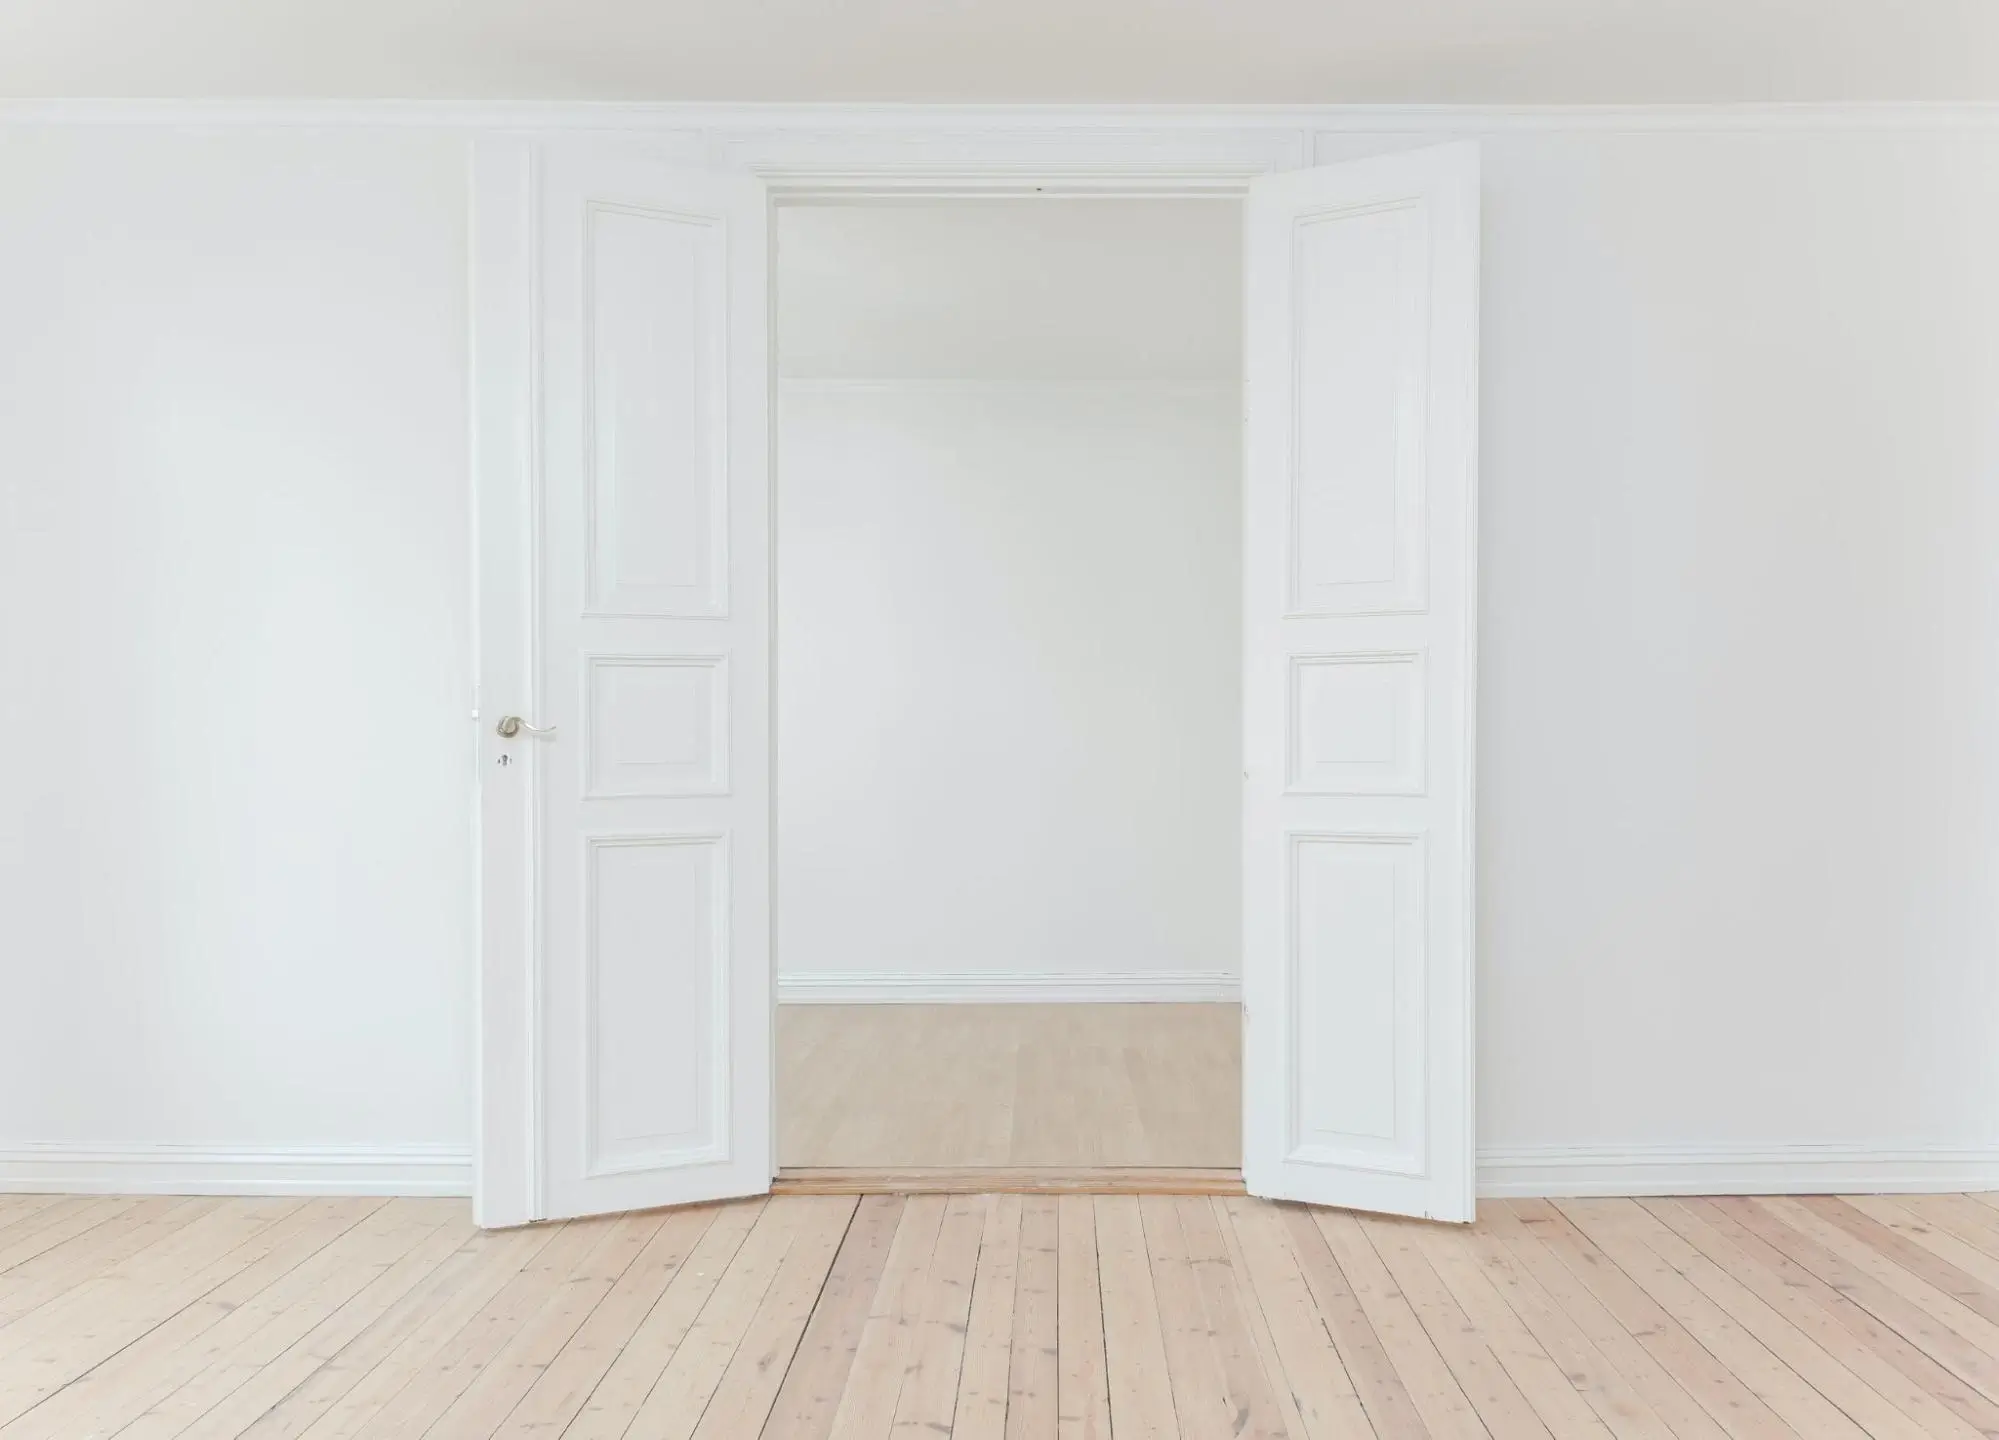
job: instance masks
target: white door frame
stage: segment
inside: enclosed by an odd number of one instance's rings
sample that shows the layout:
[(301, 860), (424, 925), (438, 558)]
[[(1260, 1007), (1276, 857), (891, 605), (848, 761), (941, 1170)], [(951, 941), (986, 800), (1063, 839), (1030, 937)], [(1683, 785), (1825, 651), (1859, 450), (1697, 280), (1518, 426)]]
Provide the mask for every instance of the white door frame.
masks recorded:
[[(772, 207), (817, 199), (988, 197), (1245, 197), (1253, 179), (1313, 164), (1311, 132), (1286, 129), (1023, 129), (1000, 132), (952, 129), (946, 119), (933, 131), (789, 130), (710, 137), (704, 160), (715, 169), (747, 171), (767, 183)], [(480, 733), (480, 775), (497, 760), (486, 715), (531, 693), (539, 659), (532, 651), (542, 572), (532, 518), (540, 508), (537, 419), (539, 340), (533, 313), (519, 313), (519, 297), (533, 295), (534, 136), (508, 144), (475, 146), (471, 180), (473, 235), (485, 234), (484, 215), (512, 215), (497, 231), (518, 234), (525, 243), (504, 253), (474, 244), (471, 354), (476, 356), (471, 412), (475, 595), (475, 719)], [(479, 876), (474, 1168), (475, 1219), (483, 1226), (516, 1225), (543, 1218), (543, 977), (536, 919), (538, 834), (533, 804), (487, 805), (483, 782), (475, 795), (475, 873)], [(631, 147), (684, 167), (689, 146), (633, 133)], [(770, 379), (775, 400), (775, 348)]]

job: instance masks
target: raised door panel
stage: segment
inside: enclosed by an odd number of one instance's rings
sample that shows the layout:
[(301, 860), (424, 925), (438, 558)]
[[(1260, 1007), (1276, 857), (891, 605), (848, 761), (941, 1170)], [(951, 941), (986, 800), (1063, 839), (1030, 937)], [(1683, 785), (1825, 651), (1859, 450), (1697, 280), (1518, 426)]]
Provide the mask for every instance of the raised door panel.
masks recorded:
[(719, 616), (727, 609), (727, 231), (719, 216), (590, 199), (583, 211), (583, 311), (588, 331), (581, 382), (587, 407), (589, 530), (587, 601), (590, 612), (607, 616)]
[(591, 836), (586, 839), (586, 1035), (583, 1059), (588, 1081), (586, 1179), (721, 1160), (727, 1156), (729, 1001), (728, 873), (726, 839), (719, 834)]
[(1296, 615), (1348, 615), (1422, 611), (1425, 600), (1425, 517), (1423, 483), (1427, 213), (1419, 202), (1397, 202), (1374, 207), (1337, 207), (1296, 216), (1291, 237), (1293, 447), (1289, 612)]
[(1424, 846), (1421, 834), (1292, 833), (1289, 837), (1291, 856), (1289, 935), (1287, 960), (1292, 1046), (1298, 1058), (1296, 1082), (1289, 1090), (1286, 1154), (1294, 1160), (1411, 1175), (1423, 1169), (1426, 1074), (1423, 1059), (1424, 954)]
[(1362, 651), (1290, 656), (1287, 789), (1297, 793), (1358, 794), (1421, 794), (1425, 787), (1426, 684), (1423, 651)]
[(729, 676), (726, 655), (593, 655), (586, 657), (584, 686), (586, 798), (666, 798), (728, 792)]

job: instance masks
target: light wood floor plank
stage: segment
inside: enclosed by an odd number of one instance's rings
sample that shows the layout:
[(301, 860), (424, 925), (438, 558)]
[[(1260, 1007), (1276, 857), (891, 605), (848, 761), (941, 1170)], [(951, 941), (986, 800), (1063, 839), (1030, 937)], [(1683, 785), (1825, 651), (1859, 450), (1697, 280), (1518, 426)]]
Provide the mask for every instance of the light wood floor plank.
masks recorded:
[[(562, 1232), (560, 1227), (545, 1227), (507, 1237), (513, 1243), (476, 1272), (476, 1280), (418, 1316), (419, 1323), (406, 1329), (384, 1355), (370, 1348), (354, 1358), (353, 1367), (331, 1366), (325, 1404), (281, 1405), (250, 1428), (252, 1434), (301, 1433), (319, 1440), (359, 1434), (418, 1383), (418, 1396), (431, 1387), (423, 1383), (460, 1334)], [(311, 1383), (304, 1389), (317, 1393), (321, 1386)]]
[(1186, 1246), (1176, 1205), (1170, 1197), (1142, 1197), (1139, 1208), (1176, 1415), (1183, 1440), (1223, 1440), (1232, 1437), (1237, 1416), (1228, 1401), (1226, 1385), (1213, 1347), (1209, 1343), (1208, 1322)]
[(1439, 1440), (1486, 1437), (1489, 1432), (1405, 1297), (1367, 1238), (1356, 1216), (1338, 1211), (1316, 1211), (1313, 1218), (1333, 1258), (1428, 1431)]
[(397, 1329), (390, 1316), (414, 1294), (420, 1294), (465, 1246), (470, 1218), (438, 1226), (422, 1241), (313, 1326), (272, 1361), (259, 1364), (259, 1346), (244, 1345), (212, 1379), (211, 1392), (224, 1394), (182, 1433), (196, 1440), (233, 1440), (259, 1423), (273, 1408), (317, 1375), (335, 1357), (345, 1353), (356, 1340), (378, 1330), (393, 1332)]
[(1563, 1262), (1505, 1203), (1496, 1202), (1480, 1206), (1480, 1223), (1504, 1244), (1511, 1259), (1531, 1277), (1655, 1414), (1682, 1440), (1726, 1440), (1727, 1432)]
[[(1895, 1203), (1917, 1217), (1936, 1232), (1947, 1235), (1991, 1260), (1999, 1261), (1999, 1214), (1963, 1195), (1902, 1195), (1893, 1197)], [(1856, 1197), (1854, 1203), (1885, 1200), (1889, 1197)]]
[(20, 1231), (0, 1231), (0, 1276), (130, 1210), (138, 1203), (134, 1198), (111, 1196), (83, 1201), (54, 1215), (49, 1222)]
[(1846, 1204), (1979, 1281), (1989, 1292), (1999, 1293), (1999, 1257), (1980, 1246), (1976, 1238), (1965, 1240), (1954, 1226), (1933, 1219), (1921, 1202), (1942, 1197), (1859, 1195), (1842, 1197)]
[(1089, 1196), (1062, 1196), (1058, 1201), (1058, 1440), (1109, 1440), (1111, 1429), (1094, 1204)]
[(259, 1440), (287, 1440), (303, 1434), (321, 1440), (353, 1434), (441, 1351), (448, 1342), (557, 1232), (554, 1226), (474, 1235), (447, 1261), (438, 1278), (389, 1311), (382, 1325), (351, 1342), (252, 1424), (244, 1434)]
[(805, 1238), (816, 1197), (773, 1198), (766, 1206), (648, 1396), (633, 1417), (628, 1432), (658, 1440), (688, 1440), (720, 1387), (794, 1244)]
[(115, 1356), (119, 1365), (142, 1364), (154, 1354), (172, 1349), (203, 1330), (383, 1202), (322, 1201), (237, 1202), (187, 1227), (203, 1232), (198, 1243), (159, 1246), (129, 1268), (86, 1284), (73, 1298), (88, 1317), (86, 1325), (57, 1339), (50, 1329), (63, 1323), (63, 1307), (46, 1307), (15, 1324), (12, 1353), (0, 1361), (0, 1424), (7, 1424)]
[(676, 1270), (662, 1294), (563, 1433), (565, 1440), (615, 1440), (625, 1434), (733, 1264), (748, 1235), (753, 1231), (768, 1202), (757, 1200), (721, 1207), (685, 1262)]
[(897, 1440), (925, 1440), (950, 1431), (955, 1414), (980, 1248), (991, 1206), (990, 1196), (954, 1196), (947, 1204), (930, 1265), (924, 1279), (924, 1298), (890, 1433)]
[[(1698, 1257), (1663, 1241), (1662, 1227), (1633, 1200), (1560, 1201), (1562, 1212), (1603, 1252), (1737, 1376), (1766, 1406), (1798, 1433), (1836, 1440), (1868, 1440), (1867, 1432), (1808, 1381), (1838, 1367), (1814, 1343), (1739, 1287), (1726, 1284), (1728, 1278), (1709, 1267), (1702, 1271)], [(1708, 1283), (1704, 1288), (1668, 1258), (1692, 1265)]]
[[(335, 1211), (320, 1234), (331, 1239), (245, 1300), (237, 1298), (252, 1285), (227, 1285), (164, 1325), (24, 1420), (43, 1423), (22, 1425), (19, 1437), (115, 1432), (132, 1440), (151, 1440), (178, 1435), (234, 1390), (275, 1363), (294, 1340), (373, 1281), (436, 1229), (440, 1218), (433, 1202), (397, 1201), (370, 1209), (374, 1202), (344, 1202), (345, 1215)], [(89, 1415), (57, 1413), (63, 1401), (86, 1395), (109, 1402), (95, 1406)], [(203, 1323), (177, 1346), (152, 1345), (176, 1329), (195, 1330), (181, 1323), (199, 1315)]]
[[(26, 1385), (29, 1371), (53, 1372), (60, 1365), (46, 1342), (59, 1336), (72, 1357), (95, 1350), (101, 1359), (259, 1259), (272, 1247), (268, 1235), (260, 1247), (258, 1238), (304, 1207), (304, 1200), (231, 1200), (193, 1218), (188, 1224), (164, 1230), (145, 1248), (0, 1328), (0, 1397), (12, 1387)], [(32, 1347), (35, 1361), (20, 1369), (11, 1358)], [(14, 1416), (0, 1399), (0, 1424)], [(276, 1234), (282, 1240), (291, 1229), (279, 1229)]]
[(1114, 1434), (1121, 1440), (1179, 1440), (1180, 1433), (1171, 1388), (1160, 1314), (1147, 1255), (1138, 1198), (1112, 1195), (1092, 1201), (1097, 1233), (1100, 1289), (1104, 1313), (1108, 1390)]
[(1240, 1169), (1240, 1008), (1232, 1004), (1056, 1004), (779, 1005), (776, 1016), (778, 1157), (785, 1169), (1174, 1167)]
[(1847, 1200), (1829, 1196), (1801, 1197), (1799, 1203), (1812, 1212), (1853, 1235), (1864, 1244), (1930, 1284), (1988, 1322), (1999, 1323), (1999, 1290), (1982, 1278), (1983, 1260), (1974, 1257), (1970, 1270), (1899, 1230), (1895, 1223), (1877, 1218)]
[(876, 1195), (859, 1200), (824, 1288), (781, 1387), (764, 1430), (766, 1440), (826, 1440), (853, 1365), (861, 1333), (885, 1269), (891, 1244), (905, 1203), (900, 1196)]
[(447, 1342), (432, 1364), (412, 1377), (358, 1433), (370, 1440), (417, 1440), (436, 1424), (555, 1294), (562, 1290), (579, 1265), (614, 1233), (616, 1221), (598, 1219), (569, 1221)]
[(424, 1434), (432, 1440), (489, 1440), (601, 1301), (608, 1294), (659, 1229), (663, 1218), (654, 1213), (619, 1217), (569, 1276), (554, 1288), (536, 1313), (477, 1375)]
[[(1310, 1440), (1310, 1432), (1288, 1379), (1238, 1236), (1221, 1197), (1210, 1197), (1207, 1202), (1237, 1289), (1240, 1312), (1259, 1366), (1273, 1399), (1281, 1432), (1291, 1440)], [(1346, 1379), (1343, 1365), (1334, 1366), (1342, 1382)]]
[(1554, 1440), (1607, 1440), (1611, 1433), (1589, 1402), (1497, 1290), (1462, 1236), (1433, 1225), (1414, 1224), (1404, 1227), (1406, 1241), (1421, 1251), (1465, 1319), (1468, 1333), (1479, 1335)]
[(11, 1243), (87, 1203), (86, 1198), (52, 1194), (0, 1196), (0, 1243)]
[(1548, 1440), (1549, 1430), (1498, 1360), (1484, 1336), (1468, 1322), (1462, 1309), (1420, 1249), (1414, 1233), (1424, 1222), (1363, 1216), (1360, 1227), (1479, 1416), (1497, 1440)]
[[(695, 1440), (732, 1440), (738, 1436), (754, 1436), (763, 1430), (857, 1206), (854, 1197), (802, 1198), (773, 1200), (772, 1206), (798, 1207), (792, 1240), (774, 1277), (693, 1433)], [(668, 1427), (669, 1435), (683, 1433), (679, 1427)]]
[(1788, 1197), (1770, 1197), (1752, 1202), (1829, 1252), (1846, 1268), (1870, 1283), (1849, 1293), (1992, 1401), (1999, 1401), (1999, 1329), (1930, 1283)]
[(903, 1209), (885, 1268), (856, 1347), (854, 1362), (829, 1433), (837, 1440), (884, 1440), (892, 1424), (910, 1349), (921, 1314), (922, 1284), (934, 1254), (946, 1204), (945, 1198), (925, 1195), (910, 1198)]
[(1231, 1199), (1214, 1202), (1226, 1223), (1233, 1262), (1243, 1276), (1246, 1301), (1260, 1315), (1272, 1356), (1265, 1364), (1282, 1396), (1289, 1395), (1297, 1417), (1286, 1416), (1287, 1425), (1307, 1440), (1352, 1440), (1375, 1435), (1341, 1354), (1315, 1304), (1280, 1216), (1271, 1206)]
[(0, 1334), (19, 1319), (44, 1305), (66, 1298), (73, 1290), (170, 1237), (194, 1218), (221, 1205), (219, 1200), (205, 1197), (153, 1197), (140, 1201), (124, 1214), (20, 1264), (0, 1278)]
[(1786, 1440), (1790, 1428), (1653, 1297), (1564, 1216), (1551, 1201), (1515, 1201), (1512, 1210), (1668, 1372), (1735, 1440)]
[(643, 1249), (533, 1384), (494, 1435), (500, 1437), (559, 1434), (574, 1418), (700, 1242), (718, 1212), (702, 1206), (664, 1212)]
[[(1798, 1374), (1877, 1440), (1910, 1440), (1939, 1433), (1960, 1436), (1969, 1428), (1877, 1358), (1818, 1307), (1787, 1292), (1783, 1282), (1758, 1286), (1760, 1271), (1737, 1250), (1711, 1234), (1685, 1208), (1640, 1201), (1651, 1224), (1634, 1232), (1680, 1274), (1731, 1315)], [(1915, 1411), (1904, 1407), (1907, 1401), (1918, 1401)]]
[(1031, 1196), (1024, 1199), (1015, 1288), (1013, 1341), (1009, 1372), (1007, 1440), (1044, 1440), (1055, 1433), (1059, 1395), (1058, 1346), (1059, 1213), (1056, 1196)]
[(1966, 1195), (1486, 1202), (1474, 1227), (1441, 1226), (1217, 1196), (956, 1193), (783, 1197), (489, 1232), (474, 1230), (462, 1200), (57, 1198), (7, 1205), (15, 1264), (0, 1272), (0, 1402), (15, 1406), (0, 1440), (455, 1440), (491, 1436), (551, 1440), (1449, 1440), (1999, 1440), (1999, 1209)]
[[(1617, 1440), (1671, 1440), (1673, 1430), (1580, 1325), (1494, 1232), (1493, 1217), (1503, 1213), (1488, 1205), (1481, 1210), (1481, 1224), (1470, 1238), (1471, 1258), (1495, 1291)], [(1675, 1386), (1674, 1391), (1707, 1428), (1713, 1423)], [(1438, 1249), (1450, 1248), (1446, 1242), (1438, 1242)]]
[(1023, 1199), (1017, 1194), (998, 1194), (988, 1211), (973, 1288), (952, 1431), (955, 1440), (1004, 1440), (1008, 1401), (1013, 1315), (1017, 1278)]
[[(1812, 1300), (1907, 1378), (1981, 1433), (1999, 1437), (1999, 1408), (1855, 1298), (1854, 1290), (1869, 1288), (1866, 1279), (1849, 1271), (1836, 1257), (1766, 1212), (1733, 1196), (1716, 1199), (1687, 1199), (1680, 1203), (1794, 1293)], [(1921, 1324), (1920, 1312), (1902, 1305), (1898, 1298), (1884, 1291), (1874, 1298), (1894, 1313), (1903, 1308)]]
[(1393, 1361), (1309, 1210), (1286, 1205), (1275, 1212), (1283, 1217), (1303, 1279), (1353, 1381), (1357, 1396), (1374, 1429), (1382, 1436), (1424, 1435), (1428, 1432)]
[(1173, 1202), (1180, 1219), (1183, 1244), (1206, 1319), (1208, 1339), (1223, 1381), (1226, 1407), (1233, 1416), (1233, 1433), (1248, 1440), (1285, 1440), (1289, 1429), (1252, 1336), (1237, 1276), (1211, 1202), (1207, 1198), (1183, 1197)]

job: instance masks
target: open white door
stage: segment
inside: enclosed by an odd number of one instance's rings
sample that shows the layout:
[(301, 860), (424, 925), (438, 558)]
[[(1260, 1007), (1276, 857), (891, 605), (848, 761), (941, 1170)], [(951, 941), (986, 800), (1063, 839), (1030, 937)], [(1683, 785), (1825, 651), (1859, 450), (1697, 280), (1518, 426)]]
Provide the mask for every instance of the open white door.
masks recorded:
[(762, 185), (750, 177), (679, 171), (606, 143), (481, 145), (475, 168), (475, 340), (480, 556), (483, 915), (477, 1213), (485, 1225), (640, 1208), (765, 1192), (773, 1175), (770, 1106), (767, 208)]
[(1244, 818), (1245, 1181), (1254, 1195), (1457, 1221), (1473, 1219), (1474, 748), (1478, 174), (1476, 147), (1454, 145), (1269, 176), (1252, 184), (1247, 212), (1245, 809)]

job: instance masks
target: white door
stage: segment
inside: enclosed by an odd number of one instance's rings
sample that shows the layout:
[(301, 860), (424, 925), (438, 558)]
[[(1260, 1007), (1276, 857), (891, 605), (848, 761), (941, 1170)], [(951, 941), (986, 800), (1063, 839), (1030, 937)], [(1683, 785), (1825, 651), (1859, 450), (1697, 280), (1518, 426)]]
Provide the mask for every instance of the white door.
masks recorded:
[(1473, 1219), (1474, 748), (1478, 171), (1475, 146), (1455, 145), (1270, 176), (1252, 184), (1247, 210), (1245, 811), (1244, 816), (1245, 1179), (1255, 1195), (1458, 1221)]
[(614, 1211), (765, 1192), (772, 1176), (770, 1028), (767, 204), (753, 178), (682, 171), (602, 144), (482, 146), (475, 174), (475, 306), (481, 548), (481, 763), (485, 851), (479, 1212), (484, 1224)]

